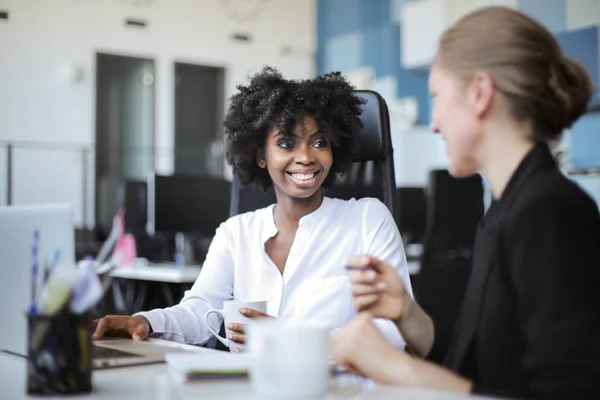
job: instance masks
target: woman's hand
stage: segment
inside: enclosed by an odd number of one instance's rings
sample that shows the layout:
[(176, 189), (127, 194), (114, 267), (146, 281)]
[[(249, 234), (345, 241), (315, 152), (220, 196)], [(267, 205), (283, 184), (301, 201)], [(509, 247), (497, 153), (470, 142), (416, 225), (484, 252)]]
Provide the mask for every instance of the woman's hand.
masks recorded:
[(93, 340), (98, 340), (105, 336), (116, 333), (124, 333), (126, 334), (135, 340), (144, 340), (149, 335), (150, 329), (149, 321), (144, 316), (121, 316), (109, 315), (105, 317), (94, 321), (95, 331), (92, 337)]
[(402, 317), (408, 313), (408, 309), (413, 301), (406, 289), (404, 283), (396, 270), (388, 264), (376, 258), (367, 256), (357, 256), (349, 262), (350, 267), (357, 268), (350, 271), (349, 275), (352, 288), (352, 293), (354, 297), (354, 306), (359, 312), (368, 311), (372, 316), (380, 318), (386, 318), (395, 321), (399, 321)]
[[(227, 330), (228, 328), (227, 337), (228, 339), (237, 343), (244, 344), (246, 343), (246, 324), (238, 323), (231, 323), (226, 326)], [(268, 318), (273, 318), (273, 317), (259, 311), (247, 308), (240, 308), (239, 312), (246, 317), (251, 319)], [(245, 350), (241, 348), (230, 347), (233, 352), (244, 352)]]
[(366, 312), (360, 314), (346, 325), (336, 332), (332, 339), (332, 354), (338, 365), (342, 367), (348, 372), (366, 376), (380, 383), (394, 384), (399, 372), (398, 366), (404, 363), (410, 363), (410, 356), (392, 346), (372, 322), (372, 316)]
[(360, 314), (334, 335), (332, 343), (332, 353), (337, 363), (349, 371), (366, 376), (379, 383), (406, 386), (426, 387), (465, 394), (471, 393), (473, 383), (444, 368), (423, 360), (411, 356), (399, 349), (393, 347), (385, 338), (372, 322), (372, 316), (366, 312)]

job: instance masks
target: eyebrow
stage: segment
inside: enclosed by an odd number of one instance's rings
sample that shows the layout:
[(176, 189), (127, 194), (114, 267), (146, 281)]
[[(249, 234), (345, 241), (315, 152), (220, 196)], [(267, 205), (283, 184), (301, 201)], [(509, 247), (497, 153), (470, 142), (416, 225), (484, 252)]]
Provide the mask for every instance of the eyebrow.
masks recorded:
[[(280, 130), (279, 132), (275, 134), (275, 137), (283, 136), (284, 137), (298, 137), (298, 135), (292, 134), (287, 134)], [(310, 138), (320, 135), (324, 135), (324, 133), (322, 130), (318, 129), (317, 130), (307, 136)]]

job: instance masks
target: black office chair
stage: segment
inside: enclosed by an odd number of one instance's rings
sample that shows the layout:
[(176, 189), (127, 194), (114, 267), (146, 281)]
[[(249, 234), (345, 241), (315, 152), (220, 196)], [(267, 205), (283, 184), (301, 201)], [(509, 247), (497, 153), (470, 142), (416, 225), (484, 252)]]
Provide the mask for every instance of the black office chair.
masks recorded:
[[(359, 152), (355, 161), (344, 175), (335, 181), (333, 185), (325, 190), (324, 194), (329, 197), (345, 199), (371, 197), (377, 198), (385, 204), (393, 215), (395, 215), (395, 200), (396, 194), (395, 179), (388, 109), (384, 99), (377, 92), (362, 90), (358, 90), (356, 95), (366, 100), (361, 117), (364, 126), (357, 138)], [(261, 189), (253, 185), (242, 187), (237, 176), (233, 177), (231, 196), (230, 216), (265, 207), (276, 202), (274, 191), (271, 187), (265, 192)]]
[(396, 223), (402, 237), (403, 243), (405, 246), (409, 244), (421, 244), (423, 239), (426, 223), (426, 211), (427, 213), (425, 187), (397, 187), (396, 205)]
[(472, 252), (477, 226), (484, 213), (482, 178), (478, 175), (461, 179), (454, 178), (445, 170), (437, 170), (430, 173), (428, 186), (426, 190), (427, 202), (427, 216), (420, 270), (414, 283), (415, 296), (420, 305), (432, 318), (438, 329), (452, 333), (458, 317), (471, 270)]
[[(355, 94), (366, 100), (361, 117), (363, 128), (357, 138), (359, 151), (356, 159), (347, 172), (324, 192), (325, 196), (344, 199), (371, 197), (377, 198), (385, 204), (393, 215), (395, 215), (395, 201), (396, 193), (393, 154), (390, 132), (388, 109), (384, 99), (376, 92), (359, 90)], [(242, 187), (237, 176), (233, 177), (230, 211), (231, 216), (265, 207), (276, 202), (275, 194), (272, 187), (265, 191), (253, 185)], [(223, 350), (228, 350), (216, 338), (211, 337), (206, 346)], [(221, 326), (220, 335), (225, 336), (224, 326)]]

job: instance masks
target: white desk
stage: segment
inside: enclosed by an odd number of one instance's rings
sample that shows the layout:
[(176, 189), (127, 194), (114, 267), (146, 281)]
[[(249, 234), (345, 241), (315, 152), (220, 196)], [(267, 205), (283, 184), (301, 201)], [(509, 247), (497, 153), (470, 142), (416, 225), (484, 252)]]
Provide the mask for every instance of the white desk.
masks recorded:
[[(165, 363), (160, 365), (140, 366), (98, 371), (93, 371), (93, 380), (94, 390), (92, 394), (77, 396), (69, 396), (70, 399), (121, 399), (125, 400), (140, 399), (148, 400), (157, 399), (219, 399), (265, 399), (265, 396), (254, 394), (248, 380), (233, 380), (179, 384), (169, 376)], [(384, 399), (388, 398), (422, 400), (451, 400), (470, 399), (475, 397), (460, 396), (428, 390), (400, 388), (396, 387), (373, 385), (360, 378), (347, 376), (341, 376), (332, 381), (329, 393), (322, 399)], [(25, 359), (0, 352), (0, 378), (1, 398), (14, 400), (41, 397), (27, 396), (25, 392), (26, 380), (26, 364)], [(44, 397), (44, 399), (56, 399), (61, 397)]]
[(124, 266), (114, 270), (110, 273), (110, 277), (138, 280), (152, 281), (170, 283), (194, 283), (200, 272), (201, 267), (197, 266), (178, 266), (174, 264), (156, 264), (147, 266), (139, 265)]
[(179, 266), (175, 264), (152, 264), (150, 265), (138, 264), (120, 267), (110, 272), (110, 278), (122, 278), (126, 281), (113, 281), (111, 285), (116, 309), (117, 313), (129, 315), (142, 310), (148, 289), (147, 281), (151, 281), (160, 283), (162, 294), (167, 305), (173, 305), (177, 301), (173, 297), (169, 288), (169, 284), (193, 284), (200, 273), (201, 266)]

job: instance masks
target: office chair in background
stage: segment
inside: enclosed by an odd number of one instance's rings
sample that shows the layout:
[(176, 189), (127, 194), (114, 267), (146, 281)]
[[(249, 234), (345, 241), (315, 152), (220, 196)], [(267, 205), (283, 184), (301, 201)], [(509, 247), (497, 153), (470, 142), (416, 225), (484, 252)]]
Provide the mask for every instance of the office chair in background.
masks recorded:
[(396, 199), (396, 223), (402, 237), (404, 245), (415, 244), (422, 244), (426, 223), (426, 215), (427, 211), (425, 189), (424, 187), (398, 187)]
[[(347, 172), (330, 187), (324, 191), (325, 196), (343, 199), (371, 197), (377, 198), (385, 204), (393, 215), (395, 215), (395, 206), (396, 189), (388, 109), (384, 99), (377, 92), (358, 90), (356, 95), (366, 100), (361, 117), (363, 128), (357, 138), (359, 152), (356, 159)], [(276, 202), (275, 194), (272, 187), (265, 192), (259, 187), (252, 185), (242, 187), (236, 175), (232, 183), (230, 214), (231, 216), (265, 207)], [(211, 337), (206, 347), (228, 350), (216, 338)], [(225, 336), (224, 326), (221, 326), (220, 335)]]
[(484, 211), (482, 178), (478, 175), (462, 179), (453, 178), (446, 170), (435, 170), (430, 173), (428, 186), (426, 190), (427, 202), (426, 228), (423, 243), (423, 252), (420, 269), (414, 287), (415, 297), (421, 306), (432, 318), (438, 328), (452, 333), (460, 310), (471, 270), (472, 252), (477, 226), (483, 216)]

